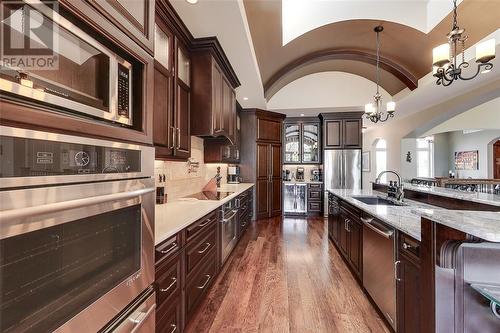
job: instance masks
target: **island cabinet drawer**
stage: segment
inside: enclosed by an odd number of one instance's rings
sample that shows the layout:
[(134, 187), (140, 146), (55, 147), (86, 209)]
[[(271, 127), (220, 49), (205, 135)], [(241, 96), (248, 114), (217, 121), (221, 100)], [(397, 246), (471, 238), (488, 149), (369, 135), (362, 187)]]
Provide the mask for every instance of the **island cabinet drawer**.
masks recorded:
[(173, 257), (179, 253), (184, 244), (184, 234), (182, 230), (181, 232), (177, 233), (161, 243), (155, 247), (155, 264), (158, 265), (163, 262), (169, 260)]
[(203, 264), (196, 268), (191, 277), (188, 278), (185, 289), (186, 320), (188, 320), (199, 303), (210, 287), (217, 273), (217, 267), (216, 252), (214, 249), (208, 253), (207, 260), (203, 260)]
[(203, 259), (208, 256), (211, 251), (216, 248), (217, 240), (216, 225), (214, 225), (205, 233), (201, 234), (196, 238), (189, 242), (187, 246), (185, 251), (186, 261), (186, 275), (190, 276), (193, 271), (200, 262), (205, 260)]
[(165, 302), (157, 305), (156, 316), (156, 325), (155, 333), (176, 333), (181, 331), (182, 323), (182, 305), (180, 293), (177, 293), (169, 302)]
[(420, 242), (412, 237), (404, 233), (400, 232), (399, 233), (399, 238), (398, 245), (399, 253), (404, 255), (418, 262), (420, 261)]
[(197, 221), (186, 228), (186, 234), (187, 242), (188, 242), (195, 237), (204, 230), (206, 230), (215, 224), (217, 220), (217, 215), (215, 210), (213, 211)]
[(170, 260), (162, 262), (157, 268), (156, 266), (155, 279), (157, 286), (157, 305), (159, 305), (170, 298), (175, 294), (179, 293), (181, 289), (181, 276), (182, 272), (181, 259), (181, 255), (178, 254)]

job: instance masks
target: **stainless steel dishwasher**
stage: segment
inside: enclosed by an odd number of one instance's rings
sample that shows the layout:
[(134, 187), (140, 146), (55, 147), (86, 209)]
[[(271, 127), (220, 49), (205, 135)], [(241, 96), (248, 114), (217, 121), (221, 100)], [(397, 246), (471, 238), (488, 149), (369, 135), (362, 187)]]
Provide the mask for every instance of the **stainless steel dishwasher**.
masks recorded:
[(363, 223), (363, 285), (368, 292), (392, 327), (396, 330), (396, 290), (395, 267), (397, 264), (395, 261), (395, 230), (377, 221), (371, 217), (364, 217), (360, 219)]

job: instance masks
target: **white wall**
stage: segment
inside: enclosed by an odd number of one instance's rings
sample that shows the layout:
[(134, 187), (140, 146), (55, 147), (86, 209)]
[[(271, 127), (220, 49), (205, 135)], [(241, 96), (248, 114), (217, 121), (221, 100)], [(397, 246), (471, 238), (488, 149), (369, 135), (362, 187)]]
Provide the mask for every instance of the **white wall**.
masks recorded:
[[(279, 91), (268, 101), (268, 110), (294, 109), (298, 108), (311, 109), (317, 108), (338, 107), (363, 106), (367, 103), (372, 101), (376, 88), (375, 83), (361, 76), (343, 72), (322, 72), (308, 75), (300, 78), (288, 84)], [(383, 100), (388, 102), (393, 98), (382, 88), (380, 88)]]
[[(363, 141), (363, 151), (372, 150), (372, 165), (371, 172), (363, 174), (363, 188), (371, 188), (371, 183), (376, 177), (373, 163), (374, 150), (372, 146), (374, 141), (379, 138), (384, 138), (387, 142), (387, 168), (401, 172), (406, 179), (411, 178), (412, 175), (416, 175), (415, 154), (412, 152), (413, 162), (410, 164), (405, 162), (407, 150), (412, 147), (411, 140), (402, 140), (405, 139), (414, 139), (425, 134), (435, 133), (434, 128), (454, 117), (461, 119), (457, 124), (462, 124), (462, 129), (470, 129), (471, 119), (484, 117), (486, 118), (481, 120), (482, 123), (496, 123), (498, 120), (498, 112), (484, 111), (481, 107), (477, 108), (474, 104), (486, 96), (484, 93), (486, 89), (493, 89), (496, 95), (491, 98), (498, 98), (498, 81), (485, 88), (476, 89), (433, 106), (416, 113), (403, 117), (398, 114), (392, 119), (385, 123), (379, 124), (371, 128), (364, 134)], [(462, 109), (464, 105), (471, 104), (470, 115), (464, 117), (460, 117), (466, 110), (457, 115), (456, 111)], [(429, 128), (429, 124), (435, 123), (437, 119), (442, 119), (433, 126)], [(440, 89), (444, 87), (436, 87), (436, 89)]]
[(456, 178), (489, 178), (490, 174), (488, 173), (492, 170), (493, 162), (491, 147), (487, 145), (496, 138), (500, 139), (500, 129), (496, 130), (488, 130), (465, 134), (461, 131), (457, 131), (449, 133), (449, 161), (450, 169), (454, 169), (454, 152), (477, 150), (479, 151), (479, 170), (456, 170)]

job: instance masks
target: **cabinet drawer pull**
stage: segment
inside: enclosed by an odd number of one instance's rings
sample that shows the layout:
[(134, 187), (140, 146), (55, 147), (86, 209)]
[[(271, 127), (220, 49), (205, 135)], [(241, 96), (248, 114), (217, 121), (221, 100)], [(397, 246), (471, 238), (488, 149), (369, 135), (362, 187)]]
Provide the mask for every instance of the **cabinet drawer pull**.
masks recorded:
[(210, 280), (211, 279), (211, 275), (205, 275), (206, 279), (206, 280), (201, 286), (197, 286), (198, 289), (204, 289)]
[(204, 244), (206, 244), (206, 246), (203, 250), (199, 250), (198, 253), (201, 254), (205, 253), (210, 247), (211, 245), (212, 244), (208, 242)]
[(171, 140), (172, 138), (171, 146), (168, 148), (173, 149), (175, 148), (175, 127), (172, 126), (170, 127), (171, 131)]
[(401, 281), (401, 279), (399, 277), (399, 272), (398, 268), (401, 262), (401, 260), (400, 262), (399, 260), (395, 262), (394, 267), (395, 265), (394, 269), (395, 279), (397, 281)]
[(173, 328), (172, 329), (170, 332), (171, 333), (173, 333), (177, 331), (177, 326), (174, 324), (169, 325)]
[(172, 278), (171, 277), (172, 281), (172, 282), (168, 287), (164, 288), (160, 288), (160, 291), (163, 292), (167, 292), (176, 284), (177, 280), (177, 278), (173, 277)]
[(175, 242), (173, 242), (171, 246), (167, 249), (165, 250), (163, 250), (159, 251), (163, 254), (167, 254), (168, 253), (177, 247), (177, 243)]
[(402, 247), (406, 250), (407, 250), (411, 248), (413, 247), (405, 242), (404, 241)]
[(181, 133), (180, 128), (177, 128), (177, 149), (178, 151), (181, 147)]
[(199, 223), (199, 227), (203, 227), (207, 225), (212, 221), (211, 219), (207, 219), (206, 221), (200, 224)]

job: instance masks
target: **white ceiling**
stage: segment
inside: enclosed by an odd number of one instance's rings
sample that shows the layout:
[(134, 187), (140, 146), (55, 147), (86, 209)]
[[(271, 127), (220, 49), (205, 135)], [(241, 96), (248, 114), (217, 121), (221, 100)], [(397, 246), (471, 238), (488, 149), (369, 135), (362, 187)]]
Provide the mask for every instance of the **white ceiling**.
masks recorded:
[[(265, 109), (274, 105), (273, 109), (279, 109), (283, 112), (296, 115), (305, 105), (303, 101), (311, 101), (310, 107), (315, 112), (326, 107), (333, 108), (340, 106), (335, 98), (330, 98), (331, 106), (311, 100), (317, 90), (324, 90), (323, 84), (321, 80), (308, 81), (307, 85), (295, 92), (295, 96), (287, 101), (285, 95), (280, 103), (274, 103), (267, 104), (264, 97), (262, 84), (255, 55), (242, 0), (200, 0), (196, 5), (192, 5), (183, 0), (170, 0), (179, 15), (195, 37), (217, 36), (242, 84), (237, 90), (237, 99), (243, 107), (255, 107)], [(419, 80), (417, 89), (412, 91), (405, 89), (392, 98), (397, 102), (396, 117), (401, 118), (432, 107), (466, 93), (482, 87), (487, 87), (489, 83), (497, 82), (500, 78), (500, 28), (493, 33), (483, 39), (495, 38), (497, 45), (497, 58), (493, 59), (494, 67), (490, 73), (480, 75), (476, 79), (469, 81), (457, 81), (449, 87), (436, 86), (434, 77), (430, 73)], [(372, 96), (376, 89), (372, 82), (372, 86), (350, 85), (351, 93), (357, 96)], [(476, 65), (474, 60), (475, 54), (475, 45), (468, 45), (466, 52), (466, 58), (471, 64), (471, 68), (467, 69), (466, 73), (474, 72)], [(470, 108), (485, 102), (485, 100), (479, 100), (468, 103)], [(440, 5), (432, 2), (452, 2), (441, 0), (429, 0), (428, 5)], [(366, 120), (368, 127), (384, 126), (384, 124), (375, 125)], [(339, 82), (329, 84), (335, 85), (344, 84), (345, 80), (339, 78)], [(284, 104), (288, 110), (282, 110)], [(447, 37), (443, 36), (443, 44)], [(301, 83), (293, 83), (292, 87)], [(290, 89), (287, 85), (284, 89)], [(399, 0), (404, 2), (409, 0)], [(248, 100), (243, 99), (248, 96)]]
[(285, 45), (294, 39), (310, 31), (325, 25), (332, 23), (356, 19), (372, 19), (399, 23), (427, 33), (431, 30), (453, 9), (451, 1), (435, 0), (383, 0), (379, 1), (367, 0), (328, 0), (282, 0), (282, 44)]
[(244, 108), (249, 107), (254, 107), (266, 109), (266, 102), (264, 96), (263, 89), (255, 55), (242, 0), (201, 0), (196, 4), (193, 5), (184, 0), (169, 0), (195, 38), (216, 36), (224, 50), (242, 85), (236, 91), (236, 96), (238, 101)]
[[(321, 72), (304, 76), (288, 84), (275, 94), (268, 102), (268, 109), (273, 111), (284, 112), (290, 116), (293, 111), (287, 111), (290, 109), (296, 109), (299, 114), (303, 113), (307, 116), (315, 116), (318, 114), (316, 108), (322, 108), (362, 106), (373, 101), (373, 96), (376, 90), (376, 84), (370, 80), (354, 74), (342, 72)], [(383, 103), (389, 102), (393, 98), (380, 86)], [(314, 86), (314, 90), (309, 88)]]

